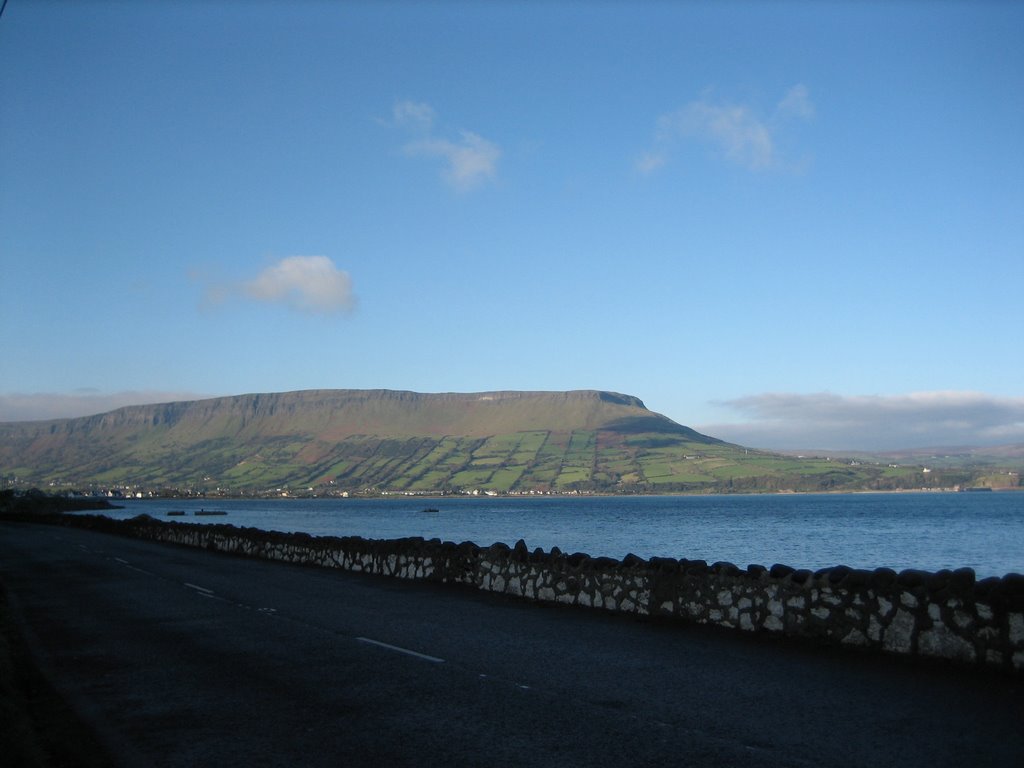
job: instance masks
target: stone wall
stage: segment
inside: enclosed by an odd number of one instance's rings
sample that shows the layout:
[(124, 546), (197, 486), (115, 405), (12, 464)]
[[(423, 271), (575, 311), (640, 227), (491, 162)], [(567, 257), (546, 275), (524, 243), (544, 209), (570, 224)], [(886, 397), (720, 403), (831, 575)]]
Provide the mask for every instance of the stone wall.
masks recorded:
[(936, 572), (850, 569), (844, 565), (813, 572), (781, 565), (738, 568), (733, 564), (659, 558), (645, 560), (629, 554), (621, 560), (528, 548), (522, 540), (513, 547), (497, 543), (485, 549), (469, 542), (458, 544), (418, 538), (389, 540), (285, 534), (224, 525), (197, 525), (158, 521), (144, 516), (121, 522), (98, 516), (61, 516), (54, 521), (143, 538), (252, 557), (401, 578), (460, 584), (528, 599), (719, 626), (742, 631), (802, 639), (897, 654), (944, 659), (968, 665), (1024, 673), (1024, 576), (1017, 574), (977, 581), (972, 569)]

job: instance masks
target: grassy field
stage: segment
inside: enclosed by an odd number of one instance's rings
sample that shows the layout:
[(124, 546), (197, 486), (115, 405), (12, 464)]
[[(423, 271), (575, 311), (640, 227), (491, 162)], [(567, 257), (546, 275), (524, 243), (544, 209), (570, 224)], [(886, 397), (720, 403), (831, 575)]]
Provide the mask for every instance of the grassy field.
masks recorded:
[(339, 445), (336, 452), (366, 457), (362, 462), (329, 462), (337, 487), (416, 492), (447, 490), (512, 492), (585, 490), (594, 491), (648, 490), (653, 492), (726, 490), (747, 486), (751, 489), (817, 489), (883, 487), (911, 479), (914, 471), (877, 467), (850, 467), (822, 459), (798, 459), (752, 451), (724, 444), (710, 445), (656, 435), (618, 435), (592, 430), (549, 432), (533, 431), (480, 438), (445, 437), (417, 450), (393, 444), (386, 457), (365, 438), (353, 436)]
[(94, 482), (112, 484), (124, 482), (246, 490), (330, 488), (356, 492), (379, 491), (410, 492), (465, 491), (528, 492), (532, 491), (665, 492), (882, 489), (923, 486), (932, 480), (918, 468), (788, 457), (721, 443), (696, 442), (677, 436), (584, 429), (567, 431), (536, 430), (480, 437), (446, 435), (437, 437), (352, 435), (336, 442), (299, 440), (284, 435), (260, 443), (258, 447), (218, 444), (201, 453), (174, 449), (156, 464), (130, 463), (102, 467), (90, 474)]

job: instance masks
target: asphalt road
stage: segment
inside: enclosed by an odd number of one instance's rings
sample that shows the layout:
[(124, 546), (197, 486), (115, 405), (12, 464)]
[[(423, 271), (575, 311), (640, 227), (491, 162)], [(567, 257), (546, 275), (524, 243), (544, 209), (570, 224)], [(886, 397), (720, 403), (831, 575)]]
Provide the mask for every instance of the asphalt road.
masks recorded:
[(771, 642), (711, 628), (673, 626), (576, 609), (538, 605), (468, 590), (269, 563), (71, 529), (0, 522), (0, 577), (42, 669), (125, 766), (581, 766), (670, 764), (680, 766), (1024, 766), (1024, 682), (988, 674)]

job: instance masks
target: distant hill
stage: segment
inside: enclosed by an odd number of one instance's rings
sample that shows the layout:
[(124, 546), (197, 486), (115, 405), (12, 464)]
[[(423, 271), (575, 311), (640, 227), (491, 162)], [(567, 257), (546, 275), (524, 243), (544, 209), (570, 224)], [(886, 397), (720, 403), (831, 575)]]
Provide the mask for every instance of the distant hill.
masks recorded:
[(928, 468), (930, 473), (936, 471), (945, 478), (958, 478), (954, 482), (967, 485), (1003, 489), (1022, 487), (1020, 478), (1024, 472), (1024, 444), (1007, 444), (996, 446), (952, 446), (870, 452), (860, 451), (783, 451), (787, 455), (823, 456), (828, 455), (868, 463)]
[(973, 466), (1011, 464), (1024, 467), (1024, 444), (1007, 444), (996, 446), (974, 446), (923, 448), (898, 451), (880, 452), (873, 454), (883, 458), (901, 461), (918, 461), (943, 462), (953, 466)]
[(954, 446), (913, 448), (898, 450), (880, 450), (876, 451), (824, 449), (782, 449), (777, 452), (791, 456), (803, 455), (822, 456), (843, 456), (868, 460), (925, 463), (934, 465), (962, 467), (1006, 464), (1024, 466), (1024, 444), (1006, 444), (994, 446)]
[(447, 393), (431, 394), (385, 390), (311, 390), (285, 393), (256, 394), (128, 407), (84, 418), (0, 424), (0, 474), (6, 482), (45, 487), (115, 486), (265, 493), (283, 489), (320, 492), (533, 492), (541, 491), (668, 492), (672, 491), (813, 490), (902, 487), (936, 480), (889, 467), (845, 466), (823, 459), (800, 459), (745, 449), (702, 434), (651, 411), (637, 397), (604, 391)]

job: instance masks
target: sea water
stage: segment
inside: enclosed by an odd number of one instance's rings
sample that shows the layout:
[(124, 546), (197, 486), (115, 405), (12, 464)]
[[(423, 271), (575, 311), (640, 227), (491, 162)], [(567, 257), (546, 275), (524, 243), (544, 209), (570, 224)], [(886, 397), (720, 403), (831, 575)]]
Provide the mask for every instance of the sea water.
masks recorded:
[[(656, 556), (732, 562), (737, 565), (785, 563), (794, 567), (815, 569), (842, 564), (859, 568), (974, 568), (979, 578), (1024, 571), (1024, 492), (904, 493), (569, 497), (460, 497), (426, 498), (397, 496), (374, 499), (187, 500), (171, 499), (125, 501), (124, 508), (103, 513), (120, 520), (140, 514), (191, 524), (230, 524), (271, 530), (384, 539), (418, 536), (457, 542), (472, 541), (484, 547), (498, 541), (512, 545), (521, 537), (529, 546), (620, 558), (629, 552), (645, 558)], [(227, 512), (224, 516), (194, 516), (202, 509)], [(169, 511), (184, 511), (186, 515), (167, 517)]]

